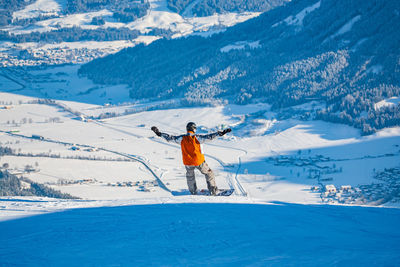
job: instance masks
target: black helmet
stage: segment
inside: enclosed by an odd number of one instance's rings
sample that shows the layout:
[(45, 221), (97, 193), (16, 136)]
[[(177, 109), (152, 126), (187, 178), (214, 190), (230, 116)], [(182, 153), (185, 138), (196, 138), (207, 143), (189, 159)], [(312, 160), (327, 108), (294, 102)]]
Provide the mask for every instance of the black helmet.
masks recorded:
[(194, 132), (196, 129), (196, 124), (193, 122), (189, 122), (186, 126), (186, 130), (189, 131), (190, 131)]

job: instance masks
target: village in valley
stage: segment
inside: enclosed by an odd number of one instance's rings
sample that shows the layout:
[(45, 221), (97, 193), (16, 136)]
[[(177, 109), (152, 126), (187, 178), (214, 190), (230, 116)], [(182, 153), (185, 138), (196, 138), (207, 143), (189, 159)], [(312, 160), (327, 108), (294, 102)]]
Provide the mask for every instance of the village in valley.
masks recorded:
[(133, 46), (135, 44), (127, 41), (128, 42), (119, 42), (122, 44), (110, 45), (105, 45), (102, 47), (90, 47), (90, 45), (74, 48), (73, 46), (54, 45), (54, 47), (38, 48), (33, 47), (23, 48), (15, 44), (9, 47), (4, 48), (0, 48), (0, 67), (10, 67), (33, 66), (53, 65), (70, 64), (81, 64), (86, 63), (94, 59), (118, 52), (120, 50), (125, 47)]
[[(343, 173), (343, 167), (338, 167), (341, 161), (348, 161), (352, 159), (332, 159), (323, 155), (306, 155), (299, 150), (296, 156), (281, 156), (268, 158), (267, 162), (273, 163), (276, 166), (283, 166), (287, 168), (303, 169), (297, 172), (297, 177), (306, 175), (307, 179), (315, 181), (315, 185), (310, 188), (313, 193), (320, 195), (321, 203), (337, 204), (360, 205), (369, 205), (376, 206), (388, 203), (396, 203), (400, 202), (400, 167), (391, 168), (387, 168), (380, 170), (373, 169), (373, 182), (370, 184), (360, 184), (352, 185), (335, 183), (334, 174)], [(374, 157), (394, 157), (400, 155), (400, 149), (397, 154), (387, 154)], [(365, 156), (365, 158), (375, 158), (370, 156)], [(293, 175), (293, 169), (289, 172)], [(308, 154), (312, 151), (308, 150)]]

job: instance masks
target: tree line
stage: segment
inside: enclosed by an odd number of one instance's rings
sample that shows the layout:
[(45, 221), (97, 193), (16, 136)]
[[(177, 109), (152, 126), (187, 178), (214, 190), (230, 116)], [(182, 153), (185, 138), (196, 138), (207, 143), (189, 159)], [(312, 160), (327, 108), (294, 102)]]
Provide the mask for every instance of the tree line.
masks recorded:
[(123, 0), (67, 0), (66, 13), (72, 14), (77, 13), (82, 13), (101, 10), (102, 9), (107, 9), (113, 12), (113, 17), (120, 21), (125, 22), (130, 22), (146, 15), (148, 10), (150, 7), (148, 0), (135, 1)]
[(88, 41), (103, 41), (126, 40), (131, 40), (137, 38), (139, 35), (139, 31), (130, 29), (125, 27), (117, 28), (101, 28), (90, 30), (92, 29), (84, 29), (75, 26), (70, 28), (63, 28), (47, 32), (36, 32), (21, 34), (15, 34), (9, 33), (5, 31), (0, 31), (0, 41), (10, 41), (18, 43), (31, 42), (41, 42), (56, 43), (65, 42)]
[(265, 12), (272, 9), (283, 5), (290, 0), (202, 0), (198, 1), (188, 0), (167, 0), (168, 7), (173, 11), (181, 14), (190, 6), (188, 5), (194, 4), (191, 11), (193, 15), (200, 17), (206, 16), (210, 16), (216, 13), (220, 14), (230, 12)]

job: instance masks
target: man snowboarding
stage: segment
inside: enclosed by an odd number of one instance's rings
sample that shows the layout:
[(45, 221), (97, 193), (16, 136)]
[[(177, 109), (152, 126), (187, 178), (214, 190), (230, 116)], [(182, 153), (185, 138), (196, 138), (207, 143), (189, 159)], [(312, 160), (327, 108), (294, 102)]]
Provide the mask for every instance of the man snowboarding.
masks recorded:
[(177, 143), (181, 145), (182, 157), (186, 170), (186, 175), (188, 187), (191, 194), (197, 194), (197, 188), (194, 170), (198, 169), (201, 173), (205, 175), (208, 189), (211, 195), (216, 196), (218, 190), (215, 181), (215, 177), (213, 172), (205, 161), (204, 155), (202, 152), (201, 144), (214, 139), (218, 136), (222, 136), (231, 131), (230, 128), (210, 134), (202, 135), (196, 135), (196, 124), (193, 122), (189, 122), (186, 126), (187, 133), (183, 135), (175, 136), (160, 132), (157, 127), (154, 126), (150, 128), (156, 135), (163, 138), (167, 141)]

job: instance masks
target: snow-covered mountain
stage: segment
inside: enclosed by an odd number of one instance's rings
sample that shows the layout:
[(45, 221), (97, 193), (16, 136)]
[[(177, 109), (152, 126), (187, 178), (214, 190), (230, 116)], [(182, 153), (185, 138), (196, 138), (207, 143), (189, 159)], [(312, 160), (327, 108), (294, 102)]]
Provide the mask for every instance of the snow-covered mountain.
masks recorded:
[(194, 36), (175, 40), (160, 40), (147, 46), (142, 45), (124, 50), (117, 54), (96, 60), (87, 64), (81, 68), (80, 73), (99, 83), (108, 84), (127, 84), (131, 86), (131, 97), (146, 98), (152, 97), (162, 99), (174, 97), (184, 97), (187, 102), (201, 104), (228, 100), (235, 103), (248, 103), (262, 101), (272, 104), (274, 108), (288, 107), (316, 100), (324, 102), (327, 106), (314, 114), (317, 118), (356, 126), (368, 135), (377, 129), (400, 124), (399, 111), (397, 107), (377, 110), (373, 105), (384, 98), (400, 96), (399, 45), (400, 9), (396, 0), (384, 1), (362, 1), (306, 0), (290, 2), (286, 5), (262, 14), (258, 17), (230, 28), (225, 32), (206, 39)]

